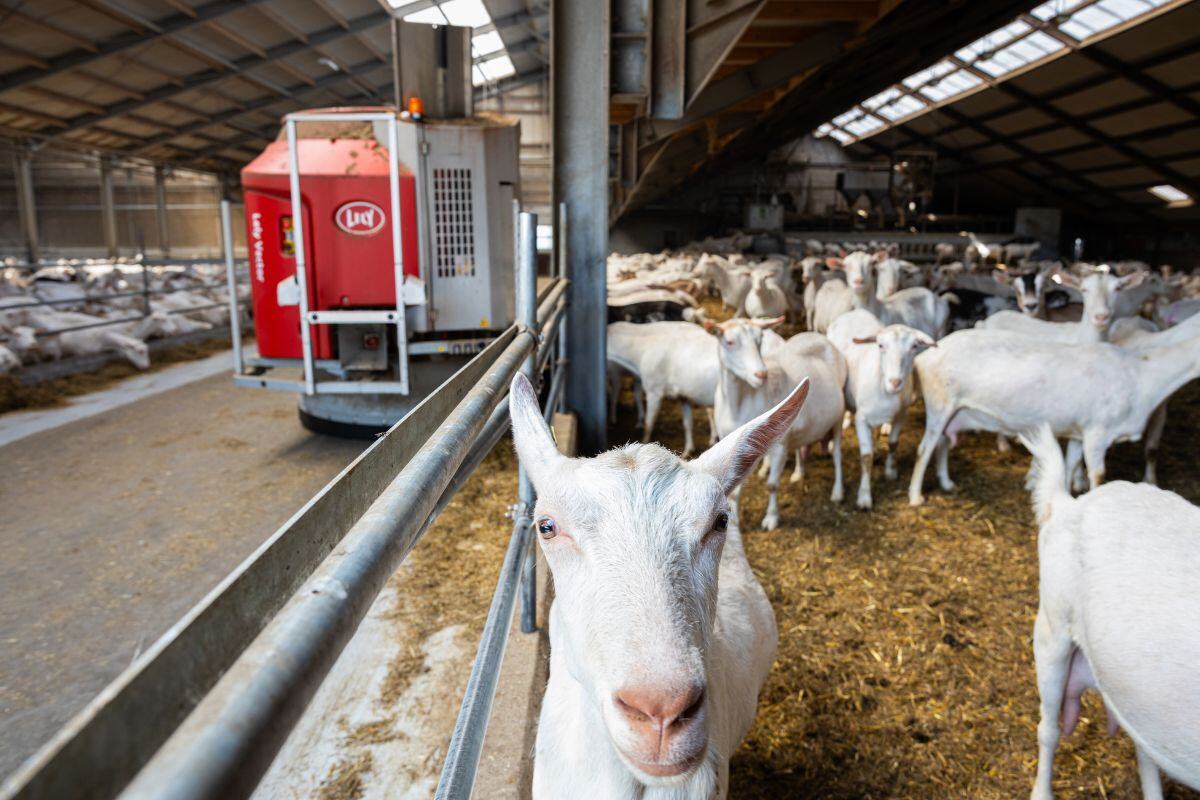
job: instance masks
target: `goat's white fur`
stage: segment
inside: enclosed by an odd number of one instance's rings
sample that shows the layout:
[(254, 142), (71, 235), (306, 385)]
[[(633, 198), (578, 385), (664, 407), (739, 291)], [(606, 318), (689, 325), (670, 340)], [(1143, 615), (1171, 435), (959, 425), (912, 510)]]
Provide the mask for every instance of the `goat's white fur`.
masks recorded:
[(875, 431), (888, 424), (888, 448), (885, 465), (885, 477), (891, 481), (897, 477), (895, 459), (905, 411), (914, 397), (912, 373), (915, 356), (936, 343), (924, 332), (902, 325), (885, 326), (873, 315), (863, 308), (839, 317), (830, 328), (828, 337), (844, 356), (848, 367), (845, 395), (848, 409), (853, 412), (860, 453), (861, 475), (856, 504), (859, 509), (872, 508), (871, 480)]
[(1193, 788), (1200, 788), (1200, 728), (1195, 723), (1195, 711), (1200, 705), (1200, 640), (1194, 625), (1200, 617), (1200, 595), (1194, 589), (1200, 569), (1200, 510), (1177, 495), (1145, 484), (1111, 483), (1073, 499), (1069, 494), (1061, 449), (1048, 425), (1022, 438), (1034, 457), (1034, 510), (1039, 523), (1040, 602), (1034, 630), (1034, 649), (1041, 708), (1038, 736), (1039, 760), (1031, 800), (1052, 800), (1053, 759), (1062, 728), (1069, 733), (1079, 712), (1079, 694), (1086, 688), (1098, 688), (1109, 715), (1134, 740), (1144, 799), (1162, 799), (1159, 769)]
[[(744, 554), (739, 531), (727, 497), (762, 454), (788, 428), (804, 402), (807, 385), (802, 383), (780, 404), (735, 431), (696, 460), (686, 463), (658, 445), (630, 445), (592, 458), (570, 459), (558, 453), (527, 378), (519, 375), (513, 380), (510, 404), (516, 450), (538, 493), (534, 520), (553, 519), (555, 536), (537, 536), (557, 587), (550, 611), (550, 676), (543, 701), (535, 749), (533, 796), (539, 800), (719, 800), (728, 796), (728, 760), (754, 719), (758, 693), (770, 670), (778, 640), (773, 611)], [(649, 762), (629, 722), (616, 704), (617, 691), (632, 683), (666, 686), (701, 685), (704, 699), (683, 732), (658, 740), (654, 762)], [(651, 764), (679, 774), (657, 777), (645, 771)], [(724, 513), (730, 522), (722, 535), (716, 519)]]
[(1073, 440), (1067, 454), (1071, 473), (1082, 456), (1092, 488), (1103, 482), (1105, 452), (1114, 441), (1140, 441), (1153, 411), (1181, 386), (1200, 375), (1200, 339), (1187, 339), (1179, 343), (1132, 352), (1108, 343), (1083, 345), (1046, 341), (1010, 332), (974, 329), (959, 331), (940, 341), (937, 349), (920, 354), (915, 364), (926, 407), (926, 425), (910, 483), (909, 498), (911, 505), (921, 505), (923, 477), (930, 458), (937, 452), (939, 483), (945, 492), (955, 488), (948, 471), (948, 445), (959, 430), (982, 430), (1014, 436), (1046, 420), (1056, 435)]

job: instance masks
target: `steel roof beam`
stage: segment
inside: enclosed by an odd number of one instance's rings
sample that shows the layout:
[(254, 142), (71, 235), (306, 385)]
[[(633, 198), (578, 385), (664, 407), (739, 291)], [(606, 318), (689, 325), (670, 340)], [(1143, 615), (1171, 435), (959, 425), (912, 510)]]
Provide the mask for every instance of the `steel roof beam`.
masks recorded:
[(82, 48), (48, 60), (49, 69), (28, 68), (0, 77), (0, 92), (9, 90), (90, 64), (107, 57), (143, 48), (153, 42), (174, 34), (187, 31), (230, 13), (265, 2), (267, 0), (216, 0), (208, 4), (194, 9), (196, 15), (176, 14), (156, 24), (160, 32), (148, 36), (132, 31), (95, 44), (94, 51)]
[(283, 43), (267, 49), (267, 58), (248, 56), (232, 62), (233, 72), (210, 71), (183, 77), (181, 87), (164, 87), (146, 92), (143, 100), (128, 100), (112, 105), (104, 115), (87, 115), (72, 122), (67, 131), (78, 130), (100, 121), (125, 114), (194, 89), (203, 88), (253, 69), (316, 47), (339, 40), (387, 23), (387, 17), (379, 14), (371, 14), (351, 21), (349, 30), (336, 25), (310, 35), (307, 43), (296, 41)]

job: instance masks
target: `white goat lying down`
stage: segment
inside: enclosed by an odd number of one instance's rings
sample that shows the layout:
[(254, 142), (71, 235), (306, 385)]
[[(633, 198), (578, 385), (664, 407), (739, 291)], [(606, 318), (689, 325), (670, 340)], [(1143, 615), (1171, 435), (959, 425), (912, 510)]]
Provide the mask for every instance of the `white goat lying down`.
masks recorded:
[(1011, 332), (973, 329), (959, 331), (939, 341), (938, 348), (925, 351), (916, 360), (916, 368), (925, 403), (926, 422), (909, 489), (910, 505), (921, 505), (924, 473), (936, 449), (938, 477), (942, 490), (951, 491), (955, 486), (948, 473), (948, 451), (958, 431), (979, 430), (1015, 435), (1047, 421), (1056, 435), (1071, 439), (1068, 449), (1069, 475), (1083, 456), (1092, 489), (1104, 481), (1105, 452), (1114, 441), (1140, 441), (1153, 411), (1181, 386), (1200, 376), (1200, 339), (1192, 338), (1175, 343), (1131, 351), (1108, 343), (1074, 344), (1046, 341)]
[(828, 338), (841, 352), (847, 361), (848, 375), (845, 390), (847, 408), (853, 412), (860, 452), (861, 476), (856, 505), (861, 509), (872, 508), (871, 476), (875, 430), (887, 423), (889, 444), (885, 465), (885, 478), (893, 481), (897, 476), (895, 460), (905, 409), (910, 405), (914, 394), (911, 377), (916, 354), (937, 344), (925, 333), (903, 325), (884, 326), (874, 315), (862, 308), (838, 317), (829, 329)]
[(550, 674), (542, 707), (535, 749), (533, 796), (539, 800), (710, 800), (728, 797), (729, 759), (753, 721), (759, 691), (770, 670), (778, 640), (773, 610), (744, 555), (739, 528), (727, 497), (766, 450), (791, 426), (807, 395), (807, 381), (794, 389), (782, 403), (742, 426), (694, 461), (685, 462), (657, 444), (628, 445), (593, 458), (570, 459), (559, 453), (544, 422), (533, 389), (520, 374), (512, 381), (511, 404), (514, 445), (536, 489), (535, 532), (555, 580), (556, 595), (550, 610)]
[(613, 364), (631, 374), (640, 382), (645, 394), (644, 444), (650, 441), (663, 398), (680, 399), (685, 435), (684, 459), (694, 452), (692, 405), (708, 408), (710, 421), (710, 444), (715, 441), (716, 429), (712, 411), (719, 367), (714, 339), (698, 325), (688, 322), (664, 322), (642, 323), (615, 322), (609, 324), (607, 330), (607, 359), (609, 363), (610, 411), (615, 417), (616, 393), (619, 389), (619, 380), (614, 384)]
[(1200, 637), (1196, 633), (1200, 602), (1195, 580), (1200, 571), (1200, 509), (1172, 493), (1144, 484), (1113, 482), (1074, 499), (1068, 493), (1062, 451), (1048, 426), (1022, 441), (1034, 456), (1034, 511), (1039, 523), (1040, 602), (1034, 633), (1034, 649), (1041, 706), (1038, 769), (1031, 800), (1051, 800), (1053, 760), (1061, 731), (1070, 735), (1080, 715), (1080, 694), (1089, 687), (1100, 691), (1110, 720), (1126, 731), (1134, 741), (1144, 799), (1162, 800), (1159, 769), (1193, 788), (1200, 789), (1200, 728), (1195, 721), (1200, 702)]
[[(835, 471), (835, 480), (830, 500), (840, 503), (843, 497), (841, 453), (841, 424), (845, 409), (843, 391), (847, 372), (844, 358), (822, 335), (809, 333), (799, 334), (783, 343), (764, 329), (781, 322), (782, 318), (773, 320), (731, 319), (719, 324), (709, 323), (705, 326), (717, 334), (720, 367), (714, 408), (718, 432), (722, 439), (781, 400), (799, 381), (811, 379), (812, 385), (803, 412), (797, 416), (787, 435), (766, 450), (769, 465), (767, 510), (760, 524), (764, 530), (774, 530), (779, 524), (778, 495), (779, 484), (789, 450), (799, 451), (796, 468), (799, 472), (804, 449), (815, 443), (829, 440)], [(774, 338), (764, 349), (764, 336)]]

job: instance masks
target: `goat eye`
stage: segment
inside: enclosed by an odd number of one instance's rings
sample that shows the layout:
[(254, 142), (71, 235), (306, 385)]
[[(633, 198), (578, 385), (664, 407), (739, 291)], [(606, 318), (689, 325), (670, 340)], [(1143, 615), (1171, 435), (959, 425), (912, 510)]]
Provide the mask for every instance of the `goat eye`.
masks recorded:
[(728, 514), (723, 512), (718, 514), (713, 524), (713, 530), (723, 533), (727, 531), (729, 519)]
[(537, 521), (537, 530), (539, 535), (544, 539), (549, 539), (554, 538), (557, 534), (557, 526), (554, 520), (548, 517), (543, 517)]

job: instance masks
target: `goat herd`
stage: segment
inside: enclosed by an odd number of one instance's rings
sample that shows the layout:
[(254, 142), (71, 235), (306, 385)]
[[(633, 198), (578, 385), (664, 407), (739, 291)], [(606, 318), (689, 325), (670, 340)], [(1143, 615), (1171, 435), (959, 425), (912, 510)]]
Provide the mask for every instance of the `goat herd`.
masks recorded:
[(98, 261), (90, 260), (65, 261), (30, 272), (14, 265), (0, 268), (0, 376), (36, 363), (116, 352), (140, 370), (150, 366), (147, 340), (212, 329), (229, 323), (228, 298), (223, 267), (217, 264), (148, 266), (135, 261)]
[[(1200, 635), (1200, 510), (1177, 495), (1154, 487), (1154, 456), (1171, 394), (1200, 374), (1200, 322), (1193, 278), (1137, 265), (990, 263), (991, 250), (972, 241), (964, 261), (947, 263), (952, 244), (937, 248), (942, 264), (920, 269), (883, 248), (831, 254), (814, 242), (803, 259), (714, 254), (704, 248), (609, 259), (610, 297), (683, 295), (684, 321), (610, 322), (607, 347), (613, 414), (622, 376), (632, 376), (644, 427), (644, 440), (585, 460), (559, 455), (527, 379), (514, 379), (511, 404), (515, 447), (537, 490), (536, 532), (555, 579), (556, 597), (550, 612), (551, 666), (536, 745), (534, 795), (543, 798), (711, 798), (728, 796), (729, 759), (750, 726), (778, 644), (773, 608), (745, 558), (737, 513), (741, 481), (762, 461), (769, 500), (760, 526), (770, 531), (780, 524), (779, 487), (787, 457), (796, 459), (792, 482), (803, 480), (805, 460), (823, 446), (834, 463), (833, 503), (842, 501), (842, 428), (855, 425), (862, 469), (855, 505), (872, 508), (871, 473), (877, 431), (887, 434), (886, 478), (897, 477), (895, 454), (905, 409), (922, 395), (927, 419), (909, 489), (909, 503), (922, 504), (924, 470), (935, 455), (940, 488), (951, 490), (948, 453), (960, 431), (992, 431), (1002, 447), (1016, 436), (1034, 456), (1028, 483), (1038, 524), (1041, 583), (1034, 646), (1041, 715), (1034, 800), (1052, 798), (1051, 770), (1058, 739), (1078, 721), (1083, 690), (1100, 691), (1111, 723), (1134, 739), (1144, 797), (1162, 798), (1159, 771), (1200, 789)], [(1140, 439), (1146, 446), (1146, 483), (1104, 483), (1104, 453), (1113, 442)], [(686, 441), (682, 459), (649, 440), (663, 399), (681, 402)], [(691, 422), (694, 407), (708, 408), (713, 441), (698, 457)], [(717, 293), (734, 316), (718, 322), (701, 310), (700, 297)], [(802, 313), (808, 330), (785, 339), (772, 329)]]

